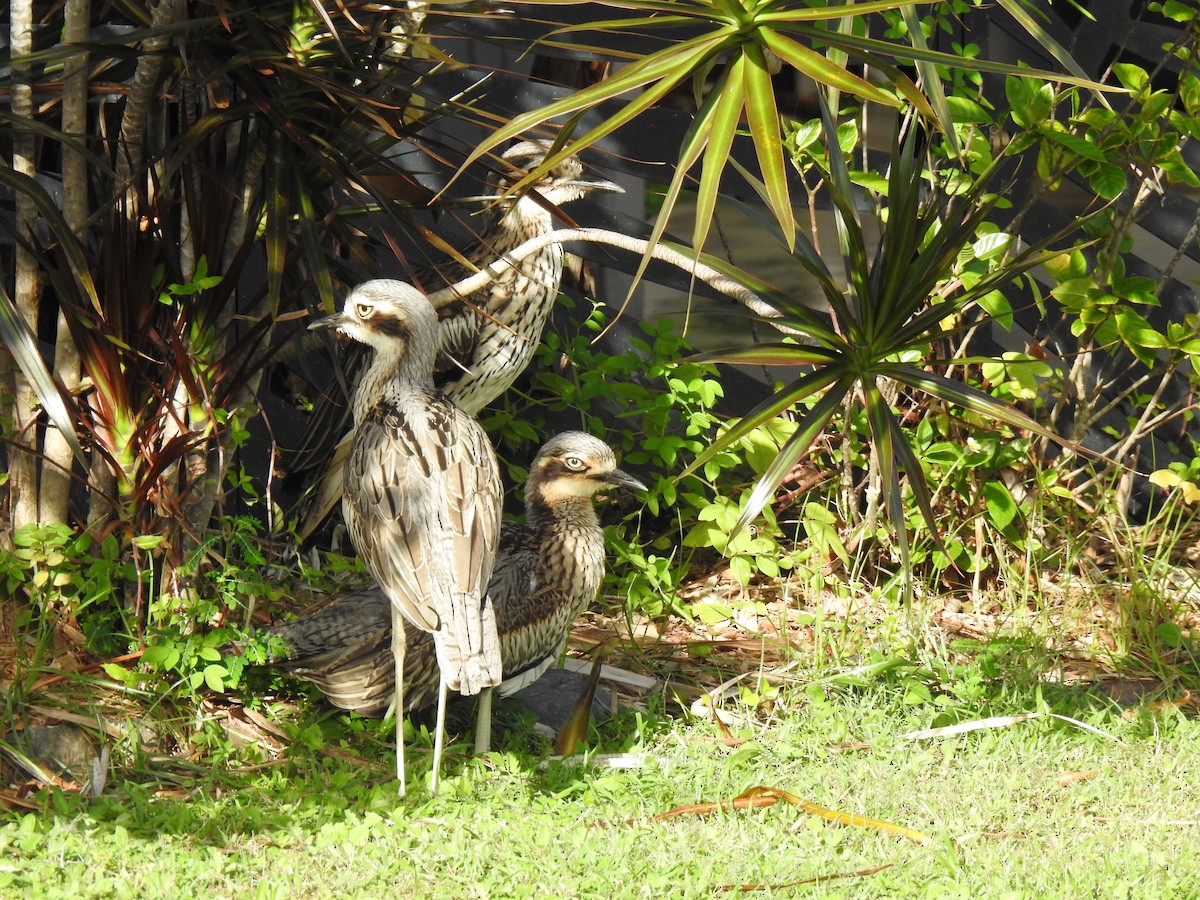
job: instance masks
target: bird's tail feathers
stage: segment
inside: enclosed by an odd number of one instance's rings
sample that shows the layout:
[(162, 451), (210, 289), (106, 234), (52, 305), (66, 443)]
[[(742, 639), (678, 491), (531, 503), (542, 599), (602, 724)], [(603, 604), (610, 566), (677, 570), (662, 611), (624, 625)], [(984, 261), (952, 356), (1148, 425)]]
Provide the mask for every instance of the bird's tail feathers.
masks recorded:
[(501, 654), (495, 612), (490, 598), (467, 594), (458, 594), (451, 606), (451, 616), (440, 616), (441, 626), (434, 634), (439, 663), (449, 688), (465, 695), (474, 695), (485, 689), (499, 684), (503, 678)]

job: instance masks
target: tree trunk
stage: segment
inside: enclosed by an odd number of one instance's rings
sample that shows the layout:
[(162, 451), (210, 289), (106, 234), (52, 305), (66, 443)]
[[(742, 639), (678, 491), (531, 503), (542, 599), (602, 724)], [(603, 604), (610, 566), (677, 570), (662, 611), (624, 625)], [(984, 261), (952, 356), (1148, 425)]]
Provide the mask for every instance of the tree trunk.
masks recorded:
[[(138, 209), (137, 183), (142, 177), (143, 146), (163, 60), (162, 52), (169, 44), (169, 37), (163, 34), (156, 34), (142, 43), (122, 117), (117, 158), (118, 188), (124, 192), (127, 214), (133, 217)], [(174, 0), (160, 0), (151, 11), (151, 29), (162, 29), (174, 20)], [(151, 188), (148, 183), (145, 188), (148, 192)]]
[[(61, 119), (62, 132), (69, 138), (61, 144), (62, 162), (64, 218), (76, 235), (85, 231), (88, 212), (88, 170), (83, 148), (74, 146), (70, 139), (84, 141), (87, 133), (88, 57), (86, 50), (81, 50), (65, 62)], [(72, 448), (56, 429), (48, 429), (44, 441), (44, 451), (47, 463), (42, 470), (40, 511), (42, 522), (57, 523), (67, 521), (73, 459)], [(56, 377), (68, 391), (76, 391), (80, 380), (80, 358), (65, 317), (60, 311), (56, 329), (54, 369)], [(90, 0), (66, 0), (65, 11), (64, 43), (82, 45), (88, 40)]]
[[(37, 399), (35, 391), (18, 367), (14, 366), (13, 423), (14, 433), (9, 452), (9, 483), (11, 507), (11, 526), (13, 530), (38, 521)], [(34, 334), (38, 334), (38, 312), (40, 289), (37, 259), (23, 243), (32, 239), (37, 214), (33, 201), (22, 192), (16, 194), (16, 226), (14, 302), (18, 312), (25, 320)], [(31, 0), (14, 0), (10, 5), (10, 45), (13, 58), (18, 61), (33, 52), (33, 10)], [(28, 65), (16, 62), (13, 66), (12, 112), (18, 121), (33, 119), (32, 71)], [(36, 141), (32, 129), (15, 127), (12, 131), (12, 166), (14, 171), (33, 178), (36, 172)]]

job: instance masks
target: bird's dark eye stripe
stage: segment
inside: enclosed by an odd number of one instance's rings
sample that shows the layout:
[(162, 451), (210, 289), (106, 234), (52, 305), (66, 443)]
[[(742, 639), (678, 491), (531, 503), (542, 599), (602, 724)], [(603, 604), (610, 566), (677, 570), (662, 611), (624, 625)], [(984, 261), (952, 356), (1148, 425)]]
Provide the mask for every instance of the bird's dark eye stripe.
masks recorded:
[(411, 325), (406, 319), (395, 316), (384, 315), (373, 318), (371, 325), (377, 332), (388, 336), (400, 338), (410, 337), (412, 333)]

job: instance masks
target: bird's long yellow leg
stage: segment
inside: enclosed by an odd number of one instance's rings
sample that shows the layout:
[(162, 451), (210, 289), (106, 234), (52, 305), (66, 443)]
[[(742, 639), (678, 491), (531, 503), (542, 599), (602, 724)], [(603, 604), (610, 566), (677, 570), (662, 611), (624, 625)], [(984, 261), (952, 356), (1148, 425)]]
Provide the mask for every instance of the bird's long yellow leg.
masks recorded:
[(398, 608), (393, 604), (392, 609), (392, 645), (395, 668), (396, 754), (397, 777), (399, 784), (399, 796), (404, 797), (406, 793), (406, 782), (404, 758), (404, 721), (405, 717), (404, 706), (403, 671), (406, 645), (405, 638), (404, 617)]
[(480, 695), (477, 712), (475, 743), (475, 754), (480, 755), (487, 753), (490, 748), (491, 718), (493, 688), (484, 688)]
[(439, 674), (439, 688), (435, 736), (433, 767), (431, 785), (431, 792), (436, 795), (438, 788), (438, 781), (440, 765), (444, 742), (445, 726), (445, 717), (448, 694), (448, 686), (444, 676)]

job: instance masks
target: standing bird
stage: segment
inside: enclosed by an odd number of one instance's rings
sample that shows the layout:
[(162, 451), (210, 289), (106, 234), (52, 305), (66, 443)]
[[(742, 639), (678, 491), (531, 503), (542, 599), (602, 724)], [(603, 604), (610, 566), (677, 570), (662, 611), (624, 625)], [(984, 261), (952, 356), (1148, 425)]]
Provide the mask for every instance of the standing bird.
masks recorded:
[[(560, 243), (553, 243), (505, 270), (485, 288), (441, 309), (437, 384), (461, 407), (474, 415), (506, 391), (531, 362), (559, 292), (564, 264), (564, 249)], [(490, 183), (490, 198), (496, 198), (501, 213), (466, 256), (472, 267), (440, 267), (437, 276), (450, 286), (499, 259), (528, 240), (553, 231), (556, 223), (548, 205), (563, 205), (598, 191), (623, 193), (622, 187), (610, 181), (585, 177), (583, 164), (573, 155), (559, 163), (525, 195), (505, 196), (515, 180), (502, 175)], [(550, 144), (526, 140), (505, 151), (502, 159), (525, 172), (543, 163)]]
[[(602, 441), (583, 432), (564, 432), (545, 443), (533, 461), (525, 491), (526, 521), (522, 524), (506, 522), (501, 531), (499, 550), (487, 592), (495, 608), (505, 682), (497, 689), (502, 696), (518, 691), (537, 679), (557, 659), (571, 625), (598, 594), (605, 568), (604, 536), (592, 502), (596, 494), (613, 489), (646, 490), (645, 485), (617, 467), (612, 449)], [(335, 706), (368, 714), (381, 714), (393, 697), (394, 679), (390, 647), (391, 635), (389, 603), (377, 587), (343, 596), (290, 622), (262, 630), (261, 634), (279, 637), (286, 649), (267, 660), (282, 670), (316, 684)], [(404, 676), (407, 710), (423, 708), (436, 696), (438, 678), (431, 640), (423, 631), (407, 634)]]
[[(491, 443), (477, 422), (434, 388), (432, 375), (437, 343), (437, 315), (423, 294), (404, 282), (377, 279), (356, 287), (347, 297), (342, 312), (314, 322), (309, 328), (336, 327), (339, 333), (366, 345), (374, 352), (353, 396), (354, 429), (346, 462), (343, 513), (352, 542), (390, 602), (397, 719), (404, 714), (405, 619), (431, 635), (440, 674), (432, 785), (436, 789), (444, 736), (445, 705), (449, 688), (471, 696), (501, 682), (501, 662), (494, 608), (485, 591), (494, 563), (500, 526), (502, 489), (498, 464)], [(402, 730), (397, 728), (397, 772), (402, 796), (406, 790)]]
[[(461, 408), (474, 415), (507, 390), (531, 362), (559, 292), (565, 251), (560, 243), (553, 243), (505, 270), (486, 287), (439, 309), (438, 354), (434, 377), (436, 385)], [(586, 177), (582, 163), (574, 156), (564, 159), (524, 195), (506, 196), (515, 179), (502, 174), (490, 182), (488, 199), (495, 199), (499, 214), (464, 254), (471, 266), (448, 262), (434, 272), (420, 274), (426, 289), (452, 285), (491, 264), (529, 239), (551, 232), (556, 225), (548, 204), (560, 205), (582, 198), (595, 191), (624, 192), (621, 187), (610, 181)], [(331, 451), (329, 442), (343, 434), (345, 422), (335, 398), (326, 396), (317, 405), (301, 448), (293, 454), (293, 466), (300, 469), (324, 465), (319, 486), (300, 527), (300, 537), (308, 537), (332, 510), (342, 493), (342, 468), (348, 444), (344, 437)], [(524, 172), (544, 161), (550, 144), (525, 140), (505, 152), (503, 160)], [(351, 384), (359, 366), (353, 352), (346, 357), (344, 367)]]

